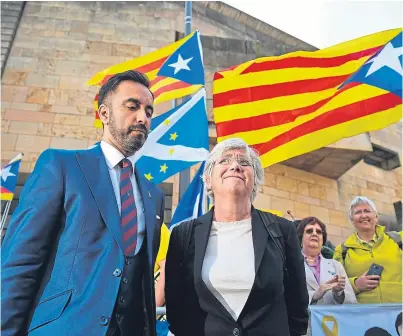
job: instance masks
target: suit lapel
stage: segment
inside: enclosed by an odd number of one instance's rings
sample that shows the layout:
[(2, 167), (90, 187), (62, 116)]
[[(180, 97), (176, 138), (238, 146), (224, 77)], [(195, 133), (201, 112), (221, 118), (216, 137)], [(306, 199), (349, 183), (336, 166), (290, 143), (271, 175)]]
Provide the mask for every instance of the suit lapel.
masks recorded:
[(98, 145), (91, 149), (84, 151), (77, 152), (76, 155), (78, 163), (83, 173), (103, 219), (105, 223), (113, 235), (122, 252), (122, 235), (120, 225), (120, 216), (116, 201), (115, 195), (110, 177), (108, 168), (101, 147)]
[(194, 269), (195, 279), (194, 279), (196, 291), (199, 299), (199, 303), (201, 307), (207, 307), (207, 311), (212, 312), (217, 315), (225, 317), (228, 321), (234, 321), (231, 315), (205, 284), (202, 278), (202, 268), (210, 234), (213, 219), (214, 209), (213, 207), (208, 213), (198, 219), (198, 225), (195, 226), (195, 246)]
[[(336, 275), (336, 271), (333, 266), (332, 260), (323, 258), (323, 256), (321, 257), (320, 268), (320, 283), (323, 283), (329, 280), (335, 275)], [(334, 275), (332, 274), (335, 273)]]
[[(313, 273), (311, 269), (304, 260), (305, 271), (306, 275), (306, 279), (307, 283), (312, 289), (316, 290), (320, 287), (319, 286)], [(322, 268), (320, 274), (321, 273), (322, 275)], [(320, 266), (322, 267), (322, 265)]]
[(155, 199), (154, 201), (153, 196), (156, 197), (156, 195), (153, 195), (146, 181), (136, 170), (136, 178), (139, 188), (143, 203), (145, 214), (145, 224), (147, 245), (148, 255), (148, 261), (151, 266), (153, 258), (153, 240), (155, 224), (156, 212)]
[(260, 216), (258, 211), (252, 207), (252, 234), (254, 250), (255, 260), (255, 282), (256, 280), (256, 276), (258, 272), (265, 250), (266, 250), (267, 242), (269, 234)]

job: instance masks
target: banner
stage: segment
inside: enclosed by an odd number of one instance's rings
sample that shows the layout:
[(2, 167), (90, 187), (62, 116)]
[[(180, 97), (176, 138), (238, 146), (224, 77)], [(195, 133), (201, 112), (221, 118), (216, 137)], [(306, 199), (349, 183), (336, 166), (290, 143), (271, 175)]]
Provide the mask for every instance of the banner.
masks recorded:
[(310, 306), (311, 318), (311, 332), (312, 336), (372, 336), (381, 335), (386, 336), (390, 335), (397, 336), (401, 336), (402, 312), (402, 304), (358, 304), (356, 305), (316, 305)]

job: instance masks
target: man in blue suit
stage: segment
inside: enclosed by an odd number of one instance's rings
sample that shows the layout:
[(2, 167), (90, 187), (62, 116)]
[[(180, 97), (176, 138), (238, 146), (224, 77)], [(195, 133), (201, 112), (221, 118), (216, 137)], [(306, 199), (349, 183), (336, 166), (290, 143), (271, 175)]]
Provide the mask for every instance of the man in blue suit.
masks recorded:
[(142, 74), (135, 71), (127, 71), (110, 78), (101, 89), (99, 95), (99, 114), (104, 126), (103, 138), (100, 144), (89, 150), (63, 150), (47, 149), (40, 157), (21, 195), (20, 202), (9, 224), (2, 248), (2, 309), (1, 327), (3, 336), (28, 335), (95, 335), (120, 336), (155, 335), (155, 303), (153, 277), (153, 269), (159, 244), (164, 207), (162, 192), (137, 172), (134, 166), (134, 155), (146, 141), (153, 112), (153, 96), (149, 89), (149, 80)]

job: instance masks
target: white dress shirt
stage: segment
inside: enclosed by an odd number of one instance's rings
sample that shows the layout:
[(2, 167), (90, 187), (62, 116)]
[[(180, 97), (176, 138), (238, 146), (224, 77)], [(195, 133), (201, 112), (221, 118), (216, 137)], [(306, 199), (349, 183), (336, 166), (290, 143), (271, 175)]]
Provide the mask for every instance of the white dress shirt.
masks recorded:
[[(116, 201), (118, 208), (120, 214), (121, 212), (120, 183), (120, 177), (121, 169), (118, 164), (125, 156), (117, 149), (105, 141), (101, 141), (100, 145), (106, 160), (113, 188), (115, 195)], [(133, 169), (133, 173), (130, 177), (133, 189), (135, 203), (137, 211), (138, 230), (137, 233), (137, 245), (135, 250), (135, 254), (137, 254), (141, 247), (144, 239), (145, 233), (145, 213), (142, 198), (136, 179), (134, 172), (134, 155), (126, 158), (131, 161)]]

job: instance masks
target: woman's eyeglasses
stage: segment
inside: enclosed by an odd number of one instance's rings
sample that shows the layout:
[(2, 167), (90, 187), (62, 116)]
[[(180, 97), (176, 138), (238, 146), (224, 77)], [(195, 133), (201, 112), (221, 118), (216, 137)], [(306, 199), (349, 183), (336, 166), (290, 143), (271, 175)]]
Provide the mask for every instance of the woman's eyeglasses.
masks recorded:
[(316, 229), (310, 228), (304, 231), (304, 232), (308, 234), (312, 234), (315, 231), (316, 234), (321, 235), (323, 234), (323, 231), (320, 229)]

